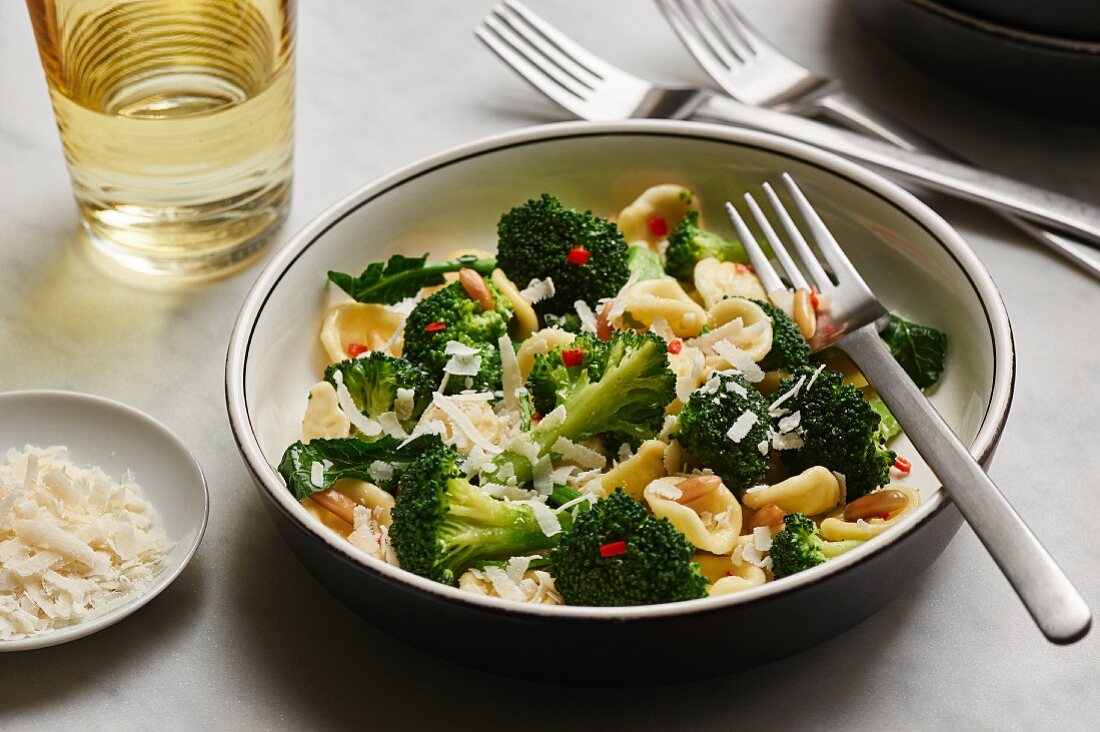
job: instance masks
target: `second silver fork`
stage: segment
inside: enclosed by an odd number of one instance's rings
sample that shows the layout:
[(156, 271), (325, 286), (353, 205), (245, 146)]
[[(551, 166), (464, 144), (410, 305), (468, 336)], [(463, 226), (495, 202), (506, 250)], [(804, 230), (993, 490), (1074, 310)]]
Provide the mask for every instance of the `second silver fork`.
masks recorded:
[[(658, 7), (684, 46), (724, 92), (740, 102), (805, 116), (821, 116), (844, 127), (880, 139), (904, 150), (929, 152), (938, 156), (963, 161), (960, 157), (861, 100), (846, 90), (839, 81), (818, 75), (797, 63), (772, 44), (738, 11), (734, 0), (656, 0)], [(1037, 241), (1095, 274), (1100, 270), (1100, 264), (1076, 248), (1084, 243), (1034, 225), (1015, 216), (993, 209), (997, 213)]]
[[(792, 202), (835, 278), (835, 283), (822, 266), (776, 192), (766, 182), (762, 189), (804, 268), (805, 276), (751, 194), (745, 193), (745, 203), (791, 282), (808, 286), (807, 277), (829, 300), (811, 344), (815, 352), (834, 345), (849, 356), (872, 384), (916, 448), (1005, 575), (1044, 634), (1055, 643), (1071, 643), (1086, 635), (1091, 623), (1090, 609), (1061, 569), (974, 458), (888, 350), (877, 333), (876, 322), (888, 312), (872, 292), (791, 176), (783, 173), (782, 180)], [(736, 208), (729, 202), (725, 206), (739, 238), (770, 294), (785, 286)], [(813, 388), (813, 382), (806, 379), (804, 389)]]

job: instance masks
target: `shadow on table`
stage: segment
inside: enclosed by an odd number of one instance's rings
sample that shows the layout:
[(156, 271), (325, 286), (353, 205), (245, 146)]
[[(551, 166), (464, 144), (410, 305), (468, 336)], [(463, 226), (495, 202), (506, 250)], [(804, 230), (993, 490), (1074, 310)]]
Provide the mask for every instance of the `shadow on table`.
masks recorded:
[[(537, 666), (538, 658), (523, 656), (521, 639), (517, 639), (515, 663), (497, 677), (430, 656), (383, 633), (334, 599), (279, 542), (265, 547), (266, 561), (257, 564), (246, 552), (234, 552), (230, 586), (241, 589), (227, 598), (241, 613), (265, 621), (246, 623), (235, 642), (248, 647), (247, 661), (238, 654), (227, 654), (227, 661), (245, 661), (251, 685), (280, 707), (278, 717), (291, 726), (306, 724), (312, 729), (491, 729), (520, 724), (526, 729), (560, 729), (564, 721), (576, 727), (661, 727), (677, 729), (704, 719), (725, 719), (739, 724), (756, 722), (770, 729), (794, 728), (818, 713), (798, 703), (776, 704), (776, 699), (826, 699), (874, 685), (872, 665), (853, 661), (869, 648), (888, 657), (899, 650), (893, 643), (926, 590), (927, 574), (903, 597), (858, 627), (809, 651), (758, 669), (712, 680), (637, 689), (593, 689), (522, 681), (525, 667)], [(675, 681), (675, 668), (641, 669), (640, 676)], [(610, 658), (604, 674), (640, 672), (616, 667)], [(262, 597), (246, 590), (248, 585), (268, 588)]]
[[(68, 697), (88, 693), (90, 688), (109, 697), (123, 697), (126, 691), (118, 686), (96, 689), (103, 679), (125, 677), (115, 671), (121, 667), (140, 668), (151, 664), (161, 651), (178, 644), (180, 638), (195, 634), (193, 626), (201, 622), (201, 608), (208, 591), (205, 585), (201, 551), (177, 579), (158, 596), (127, 618), (97, 633), (59, 646), (24, 652), (0, 654), (0, 715), (28, 716), (39, 708), (64, 706)], [(5, 729), (0, 716), (0, 729)]]

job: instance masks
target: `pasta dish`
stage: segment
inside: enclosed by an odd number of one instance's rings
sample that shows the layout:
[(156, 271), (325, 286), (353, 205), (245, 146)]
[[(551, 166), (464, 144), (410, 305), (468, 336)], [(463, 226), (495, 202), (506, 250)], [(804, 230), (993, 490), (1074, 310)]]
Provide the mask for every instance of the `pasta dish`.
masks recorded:
[[(811, 352), (818, 314), (829, 308), (828, 297), (808, 289), (765, 291), (739, 243), (708, 227), (698, 194), (678, 184), (652, 186), (614, 216), (604, 218), (545, 193), (502, 214), (495, 251), (461, 250), (440, 261), (398, 255), (370, 264), (358, 275), (329, 271), (327, 279), (348, 296), (325, 312), (319, 336), (329, 364), (308, 393), (300, 439), (286, 450), (278, 470), (307, 513), (371, 558), (468, 592), (524, 603), (619, 606), (683, 601), (746, 590), (821, 565), (873, 539), (917, 508), (921, 495), (904, 483), (912, 463), (888, 447), (901, 430), (873, 388), (845, 355), (833, 349)], [(881, 335), (901, 365), (923, 389), (933, 388), (943, 375), (947, 335), (893, 315)]]

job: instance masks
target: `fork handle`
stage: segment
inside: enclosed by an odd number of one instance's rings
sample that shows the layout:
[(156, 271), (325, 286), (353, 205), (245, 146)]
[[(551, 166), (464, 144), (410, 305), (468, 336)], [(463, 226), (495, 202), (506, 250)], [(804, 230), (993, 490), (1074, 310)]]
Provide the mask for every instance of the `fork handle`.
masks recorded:
[(1053, 642), (1061, 644), (1071, 643), (1086, 635), (1091, 623), (1090, 611), (1079, 593), (999, 490), (923, 394), (891, 355), (871, 323), (847, 334), (836, 345), (856, 363), (892, 412), (920, 454), (934, 471), (953, 501), (994, 559), (1046, 637)]
[[(964, 158), (947, 149), (897, 120), (869, 105), (848, 92), (837, 82), (825, 88), (823, 93), (815, 96), (798, 110), (804, 113), (814, 114), (847, 128), (882, 140), (904, 150), (928, 152), (944, 158), (965, 162)], [(1042, 228), (1011, 214), (995, 209), (991, 210), (1042, 244), (1068, 259), (1094, 276), (1100, 279), (1100, 261), (1087, 256), (1076, 247), (1083, 245), (1094, 247), (1098, 245), (1061, 235), (1048, 229)]]
[(746, 105), (716, 94), (702, 100), (693, 113), (700, 118), (745, 126), (783, 136), (833, 151), (843, 156), (860, 161), (915, 183), (1020, 216), (1080, 237), (1084, 241), (1100, 243), (1100, 208), (1082, 201), (968, 165), (924, 153), (897, 148), (885, 142), (812, 120), (768, 109)]

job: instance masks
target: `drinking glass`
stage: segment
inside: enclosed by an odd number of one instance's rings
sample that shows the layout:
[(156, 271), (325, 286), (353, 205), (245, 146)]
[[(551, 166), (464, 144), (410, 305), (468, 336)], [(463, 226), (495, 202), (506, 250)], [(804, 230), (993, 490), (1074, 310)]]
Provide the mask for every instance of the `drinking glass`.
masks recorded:
[(95, 247), (129, 268), (147, 273), (199, 277), (225, 272), (256, 254), (287, 215), (292, 177), (295, 0), (26, 0), (29, 10), (84, 229)]

